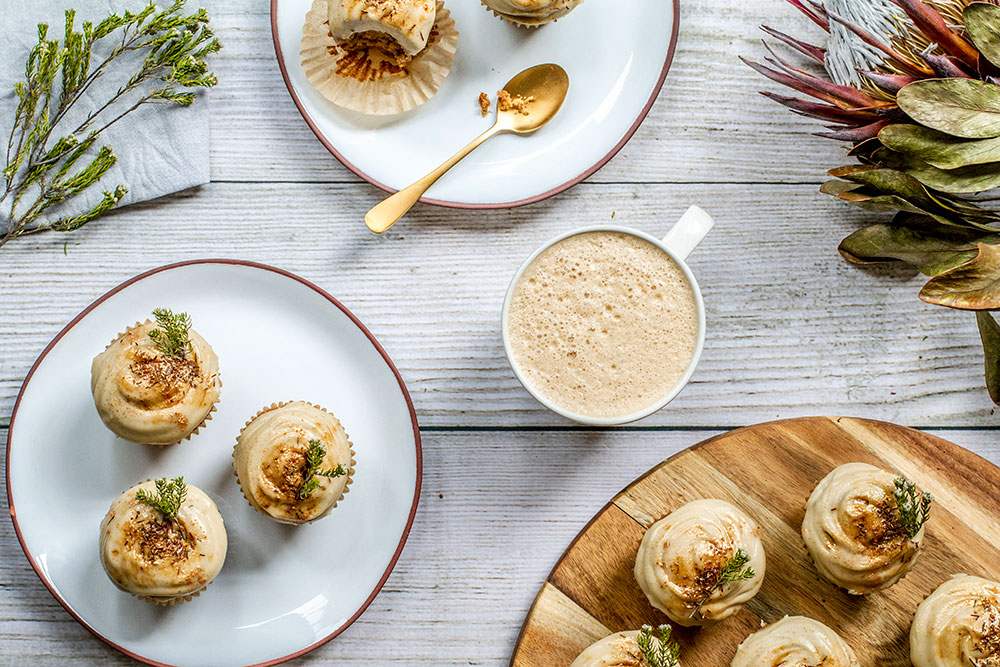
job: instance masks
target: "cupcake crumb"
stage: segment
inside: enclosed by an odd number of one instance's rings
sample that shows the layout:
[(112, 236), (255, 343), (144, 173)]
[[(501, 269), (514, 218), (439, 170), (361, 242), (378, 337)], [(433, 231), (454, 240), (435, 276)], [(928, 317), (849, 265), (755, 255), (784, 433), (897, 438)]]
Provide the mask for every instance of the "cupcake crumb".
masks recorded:
[(509, 111), (522, 115), (529, 115), (527, 107), (530, 103), (534, 101), (534, 97), (525, 97), (518, 95), (511, 95), (507, 90), (500, 90), (498, 93), (498, 110), (502, 112)]
[(491, 101), (489, 96), (485, 92), (481, 92), (479, 96), (478, 101), (482, 117), (488, 116), (490, 111), (491, 105)]

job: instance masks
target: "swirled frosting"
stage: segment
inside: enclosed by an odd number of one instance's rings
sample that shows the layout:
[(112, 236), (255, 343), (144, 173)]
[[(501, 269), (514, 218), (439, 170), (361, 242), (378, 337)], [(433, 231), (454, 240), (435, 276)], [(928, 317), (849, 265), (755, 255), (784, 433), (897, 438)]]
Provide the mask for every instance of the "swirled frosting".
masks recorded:
[(862, 595), (885, 589), (899, 581), (912, 567), (918, 555), (923, 535), (923, 529), (910, 541), (899, 524), (894, 495), (894, 481), (897, 476), (866, 463), (847, 463), (833, 470), (816, 486), (807, 503), (802, 528), (802, 536), (820, 574), (829, 581), (855, 595)]
[(918, 606), (910, 631), (911, 661), (915, 667), (1000, 667), (1000, 583), (974, 576), (956, 575), (942, 584)]
[(584, 0), (483, 0), (487, 6), (499, 14), (518, 20), (522, 20), (530, 23), (551, 21), (563, 17)]
[[(635, 578), (652, 605), (666, 614), (677, 624), (688, 626), (709, 624), (726, 618), (735, 613), (759, 591), (765, 575), (765, 554), (757, 524), (739, 508), (722, 500), (706, 499), (689, 502), (654, 524), (647, 530), (639, 547), (634, 570)], [(755, 576), (750, 579), (718, 585), (723, 567), (740, 548), (749, 556), (748, 566), (753, 568)]]
[(183, 598), (204, 588), (216, 577), (224, 563), (227, 551), (227, 536), (222, 517), (213, 501), (197, 487), (187, 484), (187, 495), (174, 520), (167, 519), (156, 509), (136, 499), (136, 491), (142, 488), (155, 495), (155, 485), (151, 480), (130, 488), (113, 501), (101, 524), (99, 546), (101, 563), (113, 583), (124, 591), (162, 603)]
[(628, 631), (613, 634), (596, 642), (582, 652), (569, 667), (647, 667), (635, 638), (639, 635), (639, 631)]
[(329, 22), (331, 34), (336, 42), (340, 43), (348, 39), (353, 35), (365, 32), (376, 32), (388, 35), (398, 42), (410, 56), (416, 55), (426, 47), (429, 38), (436, 19), (437, 0), (329, 0)]
[(221, 388), (218, 358), (207, 342), (193, 330), (189, 331), (190, 351), (183, 357), (167, 355), (160, 351), (148, 334), (156, 325), (148, 321), (127, 329), (93, 360), (91, 383), (95, 405), (103, 422), (118, 436), (135, 443), (163, 445), (176, 443), (188, 436), (201, 425), (219, 399)]
[(859, 667), (860, 663), (854, 651), (839, 635), (826, 625), (810, 618), (800, 616), (786, 617), (752, 634), (740, 644), (730, 667)]
[[(345, 493), (353, 471), (351, 445), (343, 427), (333, 415), (306, 402), (296, 401), (261, 412), (241, 432), (234, 450), (234, 468), (245, 496), (254, 508), (283, 523), (300, 524), (314, 521), (327, 515)], [(320, 485), (304, 499), (299, 497), (306, 473), (306, 453), (311, 440), (318, 440), (326, 450), (321, 469), (326, 470), (342, 465), (350, 474), (333, 478), (322, 476), (314, 477)]]

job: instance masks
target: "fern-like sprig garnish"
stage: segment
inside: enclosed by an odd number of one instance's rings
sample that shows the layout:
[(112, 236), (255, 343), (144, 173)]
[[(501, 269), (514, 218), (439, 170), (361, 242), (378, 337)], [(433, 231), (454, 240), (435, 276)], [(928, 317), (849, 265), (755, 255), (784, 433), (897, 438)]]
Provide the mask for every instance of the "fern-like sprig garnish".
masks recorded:
[(694, 617), (705, 603), (710, 599), (714, 592), (727, 583), (746, 581), (752, 579), (756, 576), (755, 570), (748, 566), (751, 557), (743, 548), (736, 550), (723, 566), (720, 571), (719, 577), (715, 583), (702, 598), (689, 616)]
[(319, 440), (314, 439), (309, 441), (306, 457), (306, 468), (303, 478), (303, 483), (299, 491), (299, 499), (305, 499), (321, 485), (318, 477), (336, 478), (347, 475), (347, 471), (341, 463), (330, 469), (325, 470), (321, 469), (326, 453), (326, 449)]
[(169, 356), (184, 357), (190, 351), (190, 338), (189, 334), (192, 323), (189, 315), (185, 312), (177, 314), (168, 309), (158, 308), (153, 311), (158, 327), (149, 331), (148, 335), (160, 351)]
[(680, 647), (676, 642), (671, 640), (672, 626), (664, 624), (659, 626), (655, 629), (656, 636), (654, 636), (654, 628), (649, 625), (643, 625), (636, 639), (638, 645), (644, 661), (651, 667), (678, 667)]
[(187, 487), (182, 476), (169, 480), (165, 478), (158, 479), (154, 482), (156, 490), (155, 496), (144, 489), (138, 489), (135, 495), (136, 499), (158, 510), (169, 520), (174, 520), (186, 497)]
[(903, 477), (899, 477), (894, 480), (895, 489), (894, 496), (899, 524), (908, 539), (914, 540), (917, 535), (928, 520), (933, 497), (930, 492), (919, 493), (915, 483)]

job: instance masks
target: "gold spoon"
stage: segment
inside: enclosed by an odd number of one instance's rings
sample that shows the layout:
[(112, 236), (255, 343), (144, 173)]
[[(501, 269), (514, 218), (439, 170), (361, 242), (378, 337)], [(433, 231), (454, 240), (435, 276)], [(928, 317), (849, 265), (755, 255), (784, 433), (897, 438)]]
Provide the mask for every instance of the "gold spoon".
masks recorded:
[(525, 70), (509, 81), (503, 88), (513, 99), (521, 98), (529, 101), (522, 110), (510, 109), (498, 112), (497, 120), (494, 126), (462, 149), (458, 153), (432, 172), (409, 187), (394, 194), (370, 210), (365, 217), (366, 224), (372, 232), (379, 234), (389, 229), (416, 203), (431, 186), (460, 161), (487, 140), (500, 133), (511, 132), (518, 134), (530, 134), (549, 122), (562, 106), (569, 88), (569, 78), (564, 69), (556, 64), (543, 64)]

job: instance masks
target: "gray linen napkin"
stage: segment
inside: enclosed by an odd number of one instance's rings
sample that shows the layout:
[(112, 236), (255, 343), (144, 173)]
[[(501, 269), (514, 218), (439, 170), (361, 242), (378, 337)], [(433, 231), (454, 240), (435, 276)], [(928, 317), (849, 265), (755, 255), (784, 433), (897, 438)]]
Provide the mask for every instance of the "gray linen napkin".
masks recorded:
[[(168, 105), (146, 105), (130, 114), (103, 133), (95, 147), (110, 144), (119, 160), (92, 189), (59, 209), (58, 214), (76, 214), (84, 211), (101, 199), (101, 191), (124, 185), (130, 190), (118, 206), (151, 199), (209, 182), (209, 121), (206, 95), (202, 92), (193, 105), (185, 108)], [(25, 61), (29, 51), (37, 42), (37, 23), (49, 23), (49, 38), (62, 38), (65, 26), (65, 9), (76, 9), (75, 28), (80, 30), (85, 20), (97, 24), (111, 13), (137, 12), (147, 5), (146, 0), (4, 0), (4, 17), (0, 25), (0, 38), (3, 44), (0, 60), (0, 143), (5, 148), (10, 133), (17, 100), (13, 91), (14, 82), (23, 80)], [(138, 59), (121, 69), (110, 68), (78, 104), (86, 112), (105, 102), (138, 67)], [(60, 124), (53, 136), (61, 136), (76, 128), (70, 116), (65, 124)], [(206, 4), (203, 0), (189, 0), (183, 12), (190, 14)], [(161, 11), (171, 4), (170, 0), (162, 0), (156, 3)], [(95, 47), (95, 57), (106, 54), (107, 47)], [(114, 37), (105, 38), (110, 44)]]

